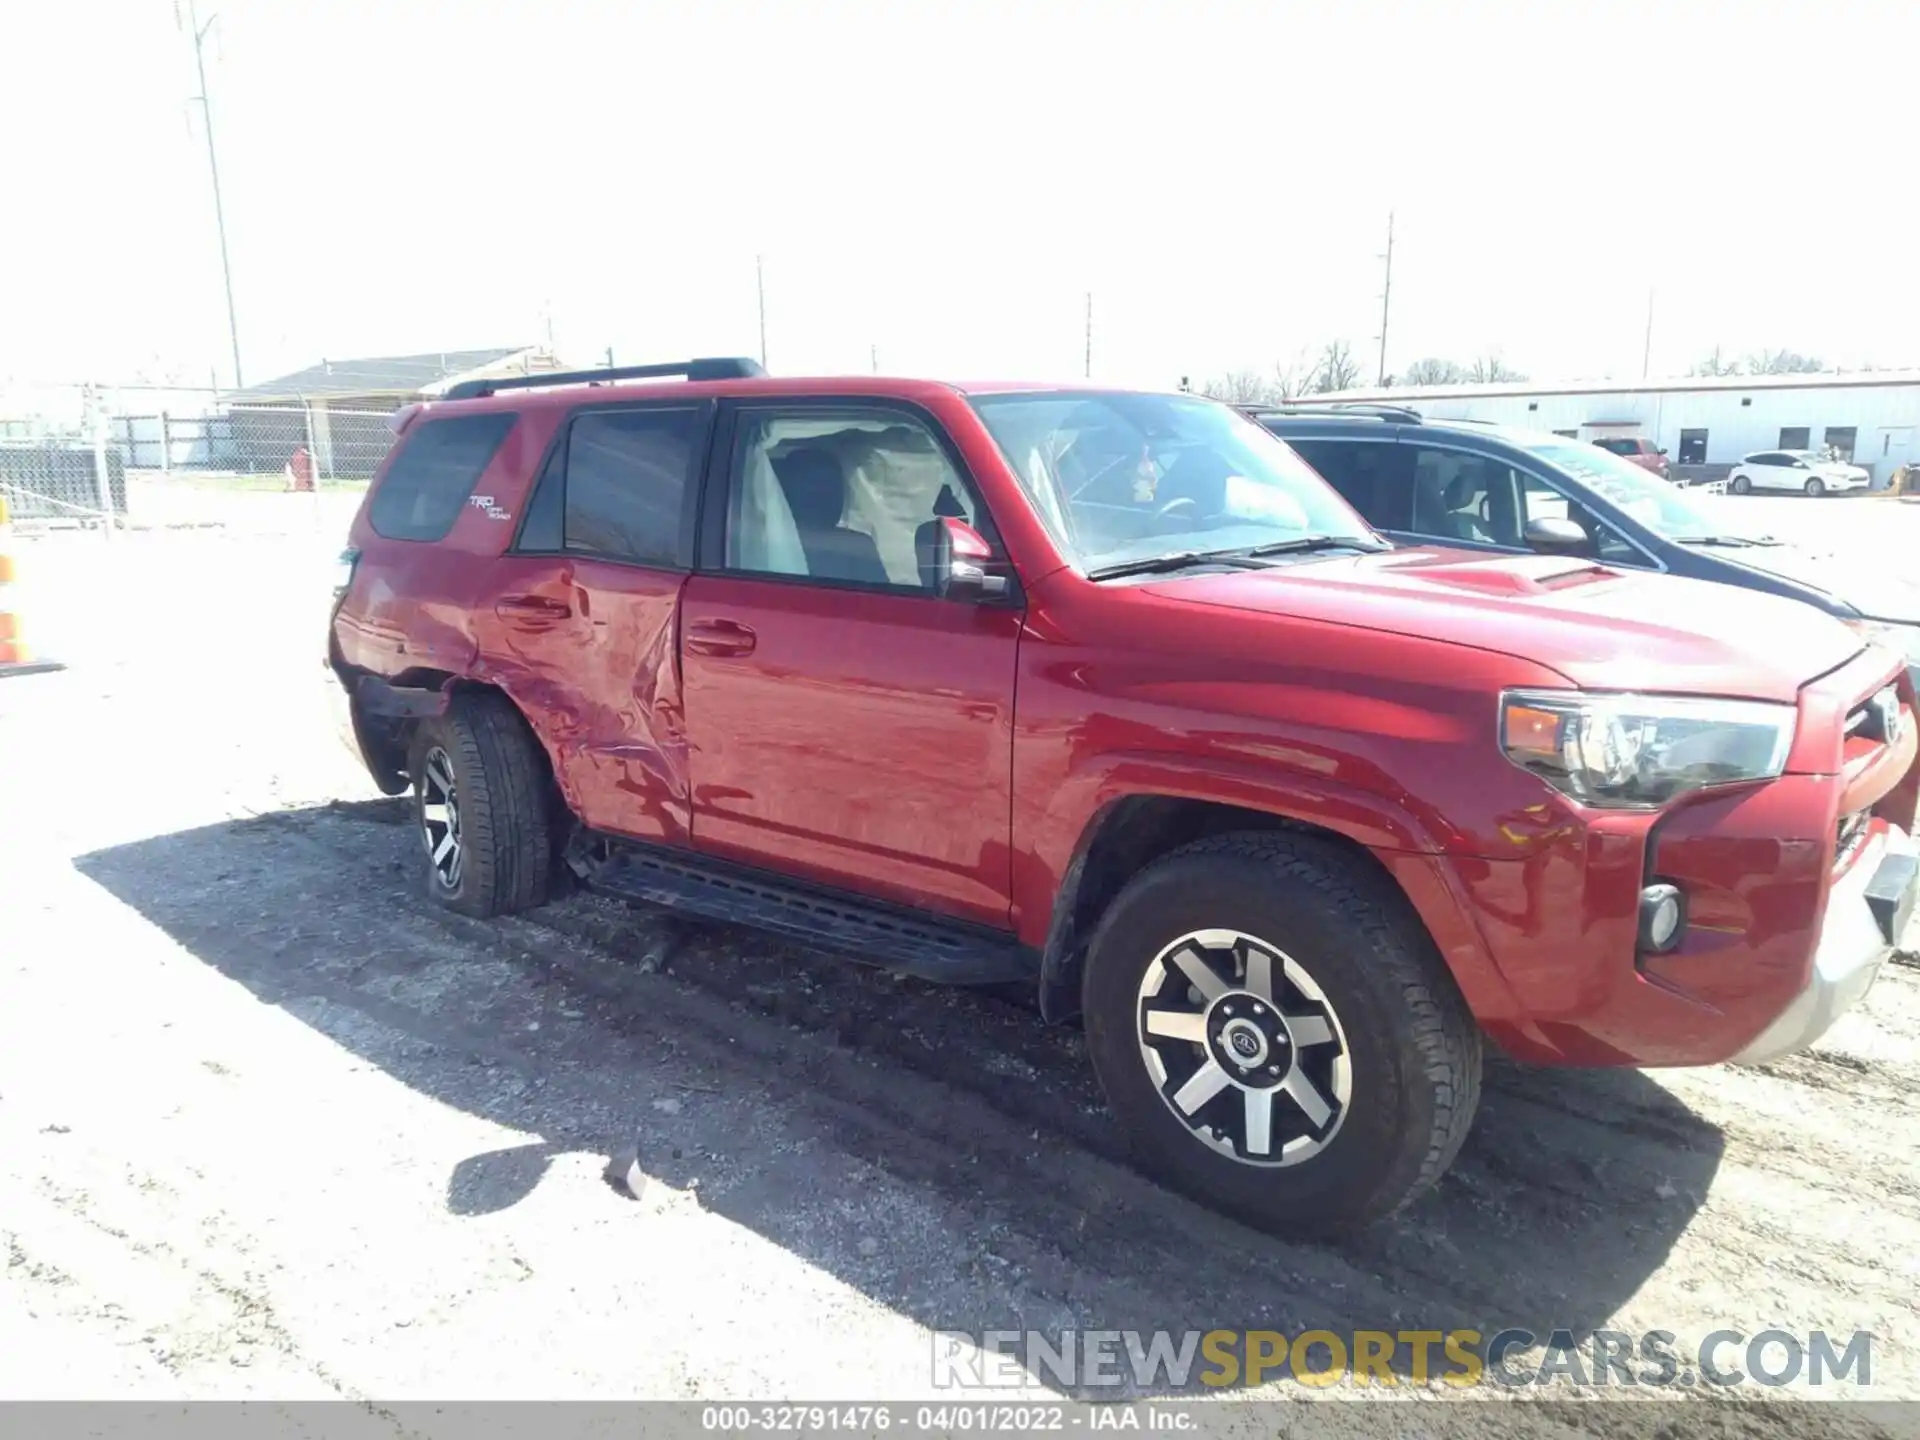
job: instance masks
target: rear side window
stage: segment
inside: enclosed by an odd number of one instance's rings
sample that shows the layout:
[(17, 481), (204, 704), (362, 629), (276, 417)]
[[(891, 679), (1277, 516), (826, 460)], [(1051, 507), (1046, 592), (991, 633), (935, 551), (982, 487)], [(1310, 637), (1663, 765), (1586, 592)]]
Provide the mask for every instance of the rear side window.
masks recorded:
[(1346, 441), (1289, 438), (1286, 442), (1324, 478), (1376, 529), (1407, 530), (1410, 524), (1409, 486), (1403, 446), (1379, 441)]
[(588, 410), (575, 415), (530, 504), (517, 548), (533, 552), (566, 551), (631, 563), (680, 566), (689, 474), (704, 411), (694, 408), (651, 408), (635, 410)]
[(510, 411), (423, 421), (409, 429), (371, 500), (368, 519), (375, 533), (390, 539), (433, 541), (443, 538), (450, 530), (477, 482), (518, 417)]

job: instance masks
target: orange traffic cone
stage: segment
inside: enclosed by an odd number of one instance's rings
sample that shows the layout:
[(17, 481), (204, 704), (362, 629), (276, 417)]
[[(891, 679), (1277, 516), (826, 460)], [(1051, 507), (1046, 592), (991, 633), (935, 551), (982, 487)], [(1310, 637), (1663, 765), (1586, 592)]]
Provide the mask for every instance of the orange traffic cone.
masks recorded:
[(24, 643), (22, 621), (15, 597), (15, 567), (10, 544), (12, 532), (8, 508), (4, 497), (0, 495), (0, 677), (62, 669), (60, 663), (38, 658)]

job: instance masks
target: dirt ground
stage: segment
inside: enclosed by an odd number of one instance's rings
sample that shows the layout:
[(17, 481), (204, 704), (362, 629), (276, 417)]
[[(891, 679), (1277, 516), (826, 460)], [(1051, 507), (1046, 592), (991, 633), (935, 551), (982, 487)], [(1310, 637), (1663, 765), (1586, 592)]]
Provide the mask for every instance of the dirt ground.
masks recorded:
[[(903, 981), (744, 933), (579, 895), (511, 921), (471, 923), (424, 902), (403, 804), (378, 798), (332, 735), (316, 687), (331, 557), (352, 498), (253, 496), (227, 529), (31, 541), (17, 546), (40, 644), (69, 667), (0, 686), (0, 1397), (954, 1399), (932, 1385), (934, 1330), (1479, 1329), (1673, 1331), (1685, 1349), (1714, 1330), (1872, 1332), (1872, 1387), (1825, 1393), (1920, 1401), (1920, 966), (1911, 949), (1815, 1052), (1759, 1069), (1584, 1074), (1492, 1064), (1477, 1130), (1440, 1189), (1395, 1223), (1338, 1247), (1286, 1244), (1239, 1227), (1138, 1177), (1097, 1095), (1077, 1035), (1000, 998)], [(1861, 524), (1892, 558), (1920, 539), (1920, 505), (1765, 501), (1794, 524)], [(1723, 1398), (1683, 1406), (1665, 1434), (1723, 1433)], [(605, 1170), (637, 1147), (638, 1199), (607, 1183)], [(1814, 1429), (1802, 1408), (1778, 1432)]]

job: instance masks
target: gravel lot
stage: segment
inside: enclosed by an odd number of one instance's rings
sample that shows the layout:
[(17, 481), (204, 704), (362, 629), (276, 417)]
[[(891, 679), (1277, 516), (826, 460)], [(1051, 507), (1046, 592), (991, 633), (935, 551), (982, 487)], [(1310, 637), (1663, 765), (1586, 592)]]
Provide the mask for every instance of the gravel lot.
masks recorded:
[[(1686, 1344), (1718, 1329), (1873, 1332), (1872, 1398), (1920, 1399), (1920, 962), (1909, 952), (1816, 1052), (1760, 1069), (1608, 1073), (1534, 1071), (1495, 1062), (1476, 1133), (1440, 1190), (1395, 1224), (1339, 1248), (1286, 1245), (1214, 1216), (1131, 1173), (1073, 1033), (994, 997), (901, 981), (742, 933), (577, 895), (524, 918), (476, 924), (423, 901), (402, 803), (379, 799), (340, 748), (318, 703), (319, 643), (331, 555), (353, 497), (236, 496), (226, 529), (22, 543), (37, 642), (70, 667), (0, 687), (0, 1397), (443, 1397), (954, 1398), (931, 1385), (931, 1329), (1670, 1329)], [(1783, 532), (1849, 534), (1911, 564), (1920, 505), (1756, 499)], [(1724, 1433), (1726, 1404), (1701, 1401), (1668, 1413), (1669, 1435)], [(638, 1146), (639, 1199), (606, 1183), (608, 1162)], [(1847, 1415), (1801, 1410), (1778, 1433), (1845, 1427)], [(1613, 1411), (1551, 1423), (1607, 1431)]]

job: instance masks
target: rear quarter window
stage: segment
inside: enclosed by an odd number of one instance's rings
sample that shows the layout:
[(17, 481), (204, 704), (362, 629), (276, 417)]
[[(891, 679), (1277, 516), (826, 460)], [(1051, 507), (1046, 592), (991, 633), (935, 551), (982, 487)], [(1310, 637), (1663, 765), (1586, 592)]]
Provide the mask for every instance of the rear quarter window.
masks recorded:
[(518, 417), (510, 411), (425, 420), (409, 428), (372, 498), (368, 518), (375, 533), (390, 539), (431, 541), (443, 538), (450, 530), (479, 479)]

